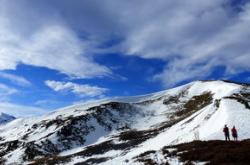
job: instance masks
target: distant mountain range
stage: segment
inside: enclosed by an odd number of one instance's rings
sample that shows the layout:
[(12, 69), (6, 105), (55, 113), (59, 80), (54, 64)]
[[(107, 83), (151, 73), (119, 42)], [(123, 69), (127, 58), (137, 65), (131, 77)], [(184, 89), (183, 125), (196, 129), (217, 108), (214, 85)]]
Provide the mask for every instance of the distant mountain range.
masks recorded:
[(0, 164), (71, 164), (83, 165), (96, 164), (108, 165), (115, 164), (126, 164), (130, 165), (149, 164), (148, 160), (155, 164), (178, 164), (187, 160), (179, 159), (177, 155), (165, 153), (172, 153), (174, 149), (168, 146), (175, 145), (196, 140), (224, 140), (222, 129), (226, 123), (230, 128), (234, 125), (239, 129), (239, 139), (250, 139), (250, 85), (221, 81), (196, 81), (186, 85), (168, 90), (147, 95), (98, 101), (92, 103), (75, 105), (61, 109), (40, 117), (32, 118), (21, 118), (0, 126)]
[(0, 113), (0, 124), (5, 124), (15, 119), (17, 119), (13, 116), (9, 115), (5, 113)]

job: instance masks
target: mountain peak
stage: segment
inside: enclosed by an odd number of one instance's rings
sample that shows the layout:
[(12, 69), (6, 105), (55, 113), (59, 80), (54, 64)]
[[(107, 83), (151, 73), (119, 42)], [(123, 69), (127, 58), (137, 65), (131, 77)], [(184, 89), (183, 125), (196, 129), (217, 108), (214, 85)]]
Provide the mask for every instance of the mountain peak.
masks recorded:
[(221, 82), (233, 84), (236, 84), (244, 86), (250, 86), (250, 83), (241, 82), (230, 80), (225, 80), (221, 79), (223, 80), (199, 80), (196, 82), (200, 82), (198, 81), (203, 82)]
[(4, 124), (9, 122), (15, 119), (17, 119), (13, 116), (2, 112), (0, 112), (0, 124)]

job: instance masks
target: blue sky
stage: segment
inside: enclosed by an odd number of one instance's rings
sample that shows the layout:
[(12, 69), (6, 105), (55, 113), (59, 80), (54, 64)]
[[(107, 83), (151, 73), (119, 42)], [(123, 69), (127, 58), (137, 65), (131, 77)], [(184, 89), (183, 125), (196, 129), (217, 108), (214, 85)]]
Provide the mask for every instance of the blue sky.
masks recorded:
[(250, 55), (250, 2), (246, 0), (212, 0), (208, 1), (188, 0), (160, 0), (156, 1), (146, 0), (130, 0), (126, 1), (109, 0), (105, 1), (93, 0), (40, 0), (36, 1), (26, 0), (0, 0), (0, 111), (18, 116), (30, 116), (43, 114), (54, 109), (80, 102), (117, 96), (124, 96), (139, 95), (159, 91), (187, 83), (195, 80), (218, 79), (224, 79), (250, 83), (250, 67), (249, 63)]

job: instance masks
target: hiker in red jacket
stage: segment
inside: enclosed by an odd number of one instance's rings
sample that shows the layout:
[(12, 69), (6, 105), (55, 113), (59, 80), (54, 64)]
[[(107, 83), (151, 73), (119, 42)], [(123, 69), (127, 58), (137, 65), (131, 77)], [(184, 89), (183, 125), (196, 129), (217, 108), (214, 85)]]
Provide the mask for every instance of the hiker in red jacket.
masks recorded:
[(226, 124), (223, 130), (225, 137), (226, 142), (227, 140), (230, 141), (229, 130), (227, 126)]
[(234, 139), (234, 141), (237, 141), (238, 136), (237, 131), (234, 125), (233, 128), (231, 130), (232, 135)]

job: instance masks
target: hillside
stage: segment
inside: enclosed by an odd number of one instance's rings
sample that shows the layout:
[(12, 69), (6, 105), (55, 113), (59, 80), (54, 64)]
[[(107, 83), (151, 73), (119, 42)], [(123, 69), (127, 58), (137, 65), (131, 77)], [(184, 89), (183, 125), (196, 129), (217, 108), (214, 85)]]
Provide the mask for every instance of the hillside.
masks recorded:
[(141, 96), (99, 101), (87, 104), (80, 104), (64, 108), (43, 116), (35, 118), (29, 118), (17, 119), (5, 125), (0, 126), (0, 162), (3, 164), (60, 164), (113, 164), (143, 164), (139, 159), (141, 155), (153, 151), (159, 153), (155, 158), (160, 163), (166, 161), (161, 151), (164, 147), (193, 141), (194, 140), (223, 140), (222, 129), (225, 123), (230, 127), (234, 124), (239, 130), (239, 137), (241, 140), (250, 138), (250, 103), (250, 86), (247, 84), (238, 84), (230, 82), (218, 81), (197, 81), (192, 83), (172, 89), (152, 94)]
[(248, 165), (250, 161), (250, 140), (246, 140), (235, 142), (231, 141), (231, 142), (222, 141), (218, 140), (212, 140), (210, 141), (195, 141), (187, 143), (180, 144), (173, 146), (164, 146), (161, 150), (157, 151), (153, 150), (143, 153), (138, 156), (134, 157), (134, 160), (143, 164), (152, 165), (159, 164), (163, 165), (176, 164), (195, 165), (198, 163), (208, 165), (217, 165), (221, 164), (230, 165)]

